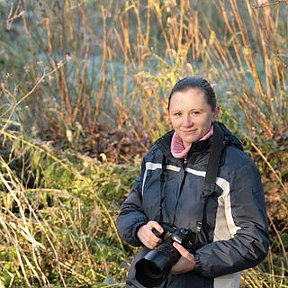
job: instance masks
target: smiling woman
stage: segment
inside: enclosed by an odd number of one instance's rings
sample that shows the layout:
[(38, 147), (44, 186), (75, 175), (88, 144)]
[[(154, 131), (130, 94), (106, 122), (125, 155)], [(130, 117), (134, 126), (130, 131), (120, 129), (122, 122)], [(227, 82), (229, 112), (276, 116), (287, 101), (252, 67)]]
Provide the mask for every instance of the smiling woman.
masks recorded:
[(201, 78), (195, 77), (193, 78), (184, 78), (176, 84), (169, 96), (168, 108), (172, 126), (175, 132), (172, 138), (171, 151), (174, 157), (178, 158), (187, 154), (193, 142), (196, 142), (200, 139), (204, 140), (213, 134), (213, 128), (212, 124), (216, 119), (219, 113), (219, 108), (216, 104), (216, 99), (214, 91), (209, 93), (199, 87), (206, 85), (208, 88), (209, 84)]
[(209, 132), (212, 126), (212, 122), (215, 121), (217, 116), (219, 112), (219, 108), (210, 106), (207, 101), (207, 97), (204, 91), (198, 88), (189, 87), (183, 91), (178, 91), (173, 93), (170, 98), (169, 105), (169, 113), (172, 125), (176, 135), (182, 139), (185, 148), (190, 148), (193, 142), (196, 142)]
[[(223, 124), (216, 121), (219, 112), (214, 91), (207, 81), (199, 77), (188, 77), (176, 83), (169, 96), (168, 109), (173, 130), (161, 137), (151, 148), (143, 160), (141, 172), (123, 205), (117, 220), (118, 234), (131, 245), (144, 247), (135, 257), (127, 277), (127, 287), (143, 287), (189, 288), (193, 282), (193, 288), (234, 288), (240, 286), (240, 271), (256, 265), (263, 260), (267, 253), (269, 244), (268, 229), (263, 189), (259, 172), (252, 160), (244, 152), (240, 142)], [(207, 168), (216, 153), (214, 148), (217, 141), (223, 150), (219, 166), (213, 167), (218, 173), (215, 185), (208, 195), (206, 189)], [(190, 235), (188, 240), (183, 236)]]

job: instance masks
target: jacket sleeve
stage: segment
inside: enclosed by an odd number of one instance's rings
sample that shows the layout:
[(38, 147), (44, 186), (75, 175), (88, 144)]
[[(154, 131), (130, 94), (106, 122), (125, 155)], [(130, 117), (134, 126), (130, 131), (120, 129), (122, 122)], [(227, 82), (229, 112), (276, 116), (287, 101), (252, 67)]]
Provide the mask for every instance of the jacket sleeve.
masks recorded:
[(142, 194), (141, 192), (142, 188), (143, 176), (145, 169), (145, 164), (143, 160), (142, 165), (141, 172), (139, 176), (136, 180), (131, 190), (129, 195), (122, 205), (120, 212), (116, 220), (116, 224), (118, 233), (121, 238), (128, 243), (134, 246), (141, 246), (142, 244), (137, 236), (137, 231), (140, 226), (146, 224), (148, 220), (142, 209)]
[(196, 272), (207, 277), (215, 277), (240, 271), (257, 265), (264, 259), (268, 251), (269, 246), (268, 223), (266, 213), (263, 189), (259, 172), (254, 163), (250, 162), (236, 171), (232, 172), (230, 187), (230, 193), (224, 196), (225, 218), (231, 234), (232, 238), (228, 240), (216, 241), (206, 245), (196, 251), (194, 257), (196, 264)]

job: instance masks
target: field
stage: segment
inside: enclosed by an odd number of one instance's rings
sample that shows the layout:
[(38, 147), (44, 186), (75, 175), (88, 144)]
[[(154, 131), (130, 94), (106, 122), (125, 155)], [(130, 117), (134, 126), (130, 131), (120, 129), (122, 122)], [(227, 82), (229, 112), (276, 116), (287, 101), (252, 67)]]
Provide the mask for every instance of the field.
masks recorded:
[(271, 246), (267, 257), (259, 266), (242, 272), (241, 287), (288, 287), (288, 122), (288, 1), (282, 0), (145, 0), (108, 0), (8, 0), (0, 2), (0, 145), (0, 287), (124, 287), (126, 273), (135, 250), (119, 239), (114, 222), (121, 204), (138, 174), (142, 157), (157, 138), (171, 128), (166, 108), (169, 92), (176, 81), (184, 76), (201, 75), (213, 84), (221, 109), (220, 119), (242, 140), (246, 151), (256, 162), (262, 175), (269, 219)]

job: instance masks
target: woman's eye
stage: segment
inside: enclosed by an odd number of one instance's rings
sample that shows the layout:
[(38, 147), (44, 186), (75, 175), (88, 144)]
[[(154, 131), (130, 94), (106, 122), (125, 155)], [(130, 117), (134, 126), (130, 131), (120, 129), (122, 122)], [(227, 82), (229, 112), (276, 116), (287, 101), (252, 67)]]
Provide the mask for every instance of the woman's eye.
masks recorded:
[(200, 111), (193, 111), (192, 114), (195, 115), (199, 115), (200, 113)]
[(174, 115), (179, 117), (180, 116), (183, 114), (180, 112), (176, 112)]

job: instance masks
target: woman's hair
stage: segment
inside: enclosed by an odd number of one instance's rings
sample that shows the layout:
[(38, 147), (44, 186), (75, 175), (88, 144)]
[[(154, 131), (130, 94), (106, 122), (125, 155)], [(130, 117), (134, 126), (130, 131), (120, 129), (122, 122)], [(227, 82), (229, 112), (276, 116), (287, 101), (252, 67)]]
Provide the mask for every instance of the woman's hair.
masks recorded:
[(204, 92), (207, 102), (211, 107), (213, 112), (214, 111), (217, 105), (216, 100), (216, 96), (214, 91), (210, 84), (209, 85), (208, 81), (200, 77), (187, 77), (178, 81), (174, 86), (169, 96), (168, 105), (168, 111), (170, 106), (170, 101), (173, 94), (180, 91), (184, 91), (190, 89), (190, 88), (194, 88), (202, 90)]

